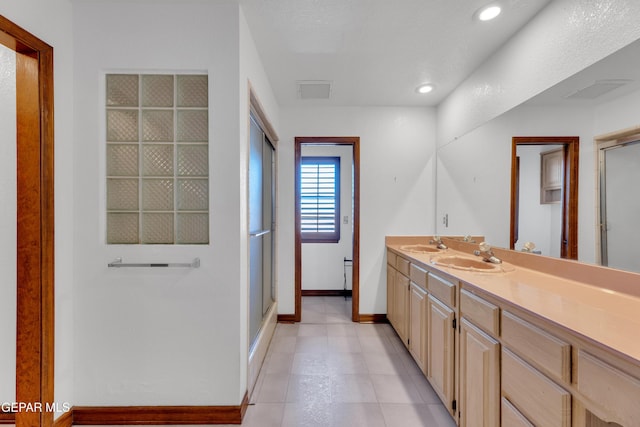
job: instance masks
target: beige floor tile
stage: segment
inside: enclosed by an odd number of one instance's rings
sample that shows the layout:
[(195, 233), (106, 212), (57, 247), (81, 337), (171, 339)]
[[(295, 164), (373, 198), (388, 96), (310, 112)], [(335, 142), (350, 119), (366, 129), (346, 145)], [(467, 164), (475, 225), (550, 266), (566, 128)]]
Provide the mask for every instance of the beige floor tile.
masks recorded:
[(422, 373), (418, 375), (412, 375), (410, 376), (412, 380), (416, 386), (421, 397), (424, 402), (430, 404), (442, 404), (438, 396), (426, 378)]
[(301, 324), (308, 323), (322, 324), (326, 323), (327, 318), (326, 313), (313, 311), (312, 310), (302, 309)]
[(387, 336), (360, 336), (359, 339), (360, 345), (363, 353), (383, 353), (397, 357), (398, 349), (395, 347)]
[(332, 427), (332, 412), (331, 414), (332, 405), (328, 403), (319, 403), (289, 403), (285, 405), (282, 424), (282, 427)]
[(307, 353), (295, 353), (291, 365), (291, 373), (298, 375), (328, 375), (329, 371), (328, 353), (317, 353), (309, 352)]
[(264, 403), (260, 403), (249, 406), (245, 415), (242, 425), (246, 427), (280, 427), (282, 423), (284, 408), (284, 404), (280, 403), (276, 404)]
[(291, 324), (283, 323), (278, 323), (273, 337), (290, 336), (298, 336), (298, 331), (300, 324), (298, 323), (289, 323)]
[(298, 375), (292, 374), (289, 381), (286, 400), (287, 403), (331, 403), (330, 379), (329, 375)]
[(365, 360), (369, 373), (373, 374), (396, 375), (407, 375), (408, 373), (406, 368), (402, 361), (398, 358), (382, 352), (370, 353), (363, 352)]
[(351, 374), (349, 375), (336, 375), (331, 377), (331, 403), (378, 403), (371, 379), (368, 374)]
[(428, 405), (424, 404), (389, 404), (381, 403), (381, 408), (387, 427), (442, 427), (437, 422), (432, 413)]
[(328, 339), (329, 352), (348, 353), (358, 353), (362, 351), (362, 349), (359, 340), (355, 337), (341, 337), (329, 336)]
[(268, 352), (275, 353), (281, 352), (284, 353), (291, 353), (295, 352), (298, 336), (277, 336), (272, 339)]
[(376, 394), (378, 402), (383, 403), (424, 403), (418, 390), (415, 384), (409, 376), (385, 375), (371, 374), (371, 378)]
[(326, 325), (327, 327), (327, 332), (328, 336), (345, 337), (356, 337), (356, 329), (353, 323), (343, 323), (339, 324), (330, 324)]
[(273, 374), (265, 374), (259, 391), (256, 400), (257, 403), (282, 403), (286, 401), (288, 387), (290, 375), (288, 374), (277, 373)]
[(262, 370), (266, 373), (290, 373), (293, 362), (294, 354), (296, 353), (284, 352), (273, 352), (268, 355), (264, 363)]
[(330, 375), (345, 374), (365, 374), (369, 372), (364, 355), (360, 353), (329, 353), (328, 355), (329, 371)]
[(332, 427), (385, 427), (385, 424), (380, 405), (376, 403), (334, 403), (332, 406)]
[(328, 336), (327, 330), (327, 326), (324, 324), (301, 324), (298, 330), (298, 337), (309, 336)]
[(328, 350), (328, 340), (327, 336), (323, 336), (319, 337), (315, 336), (308, 337), (304, 336), (302, 337), (297, 337), (297, 340), (295, 350), (296, 353), (326, 353)]

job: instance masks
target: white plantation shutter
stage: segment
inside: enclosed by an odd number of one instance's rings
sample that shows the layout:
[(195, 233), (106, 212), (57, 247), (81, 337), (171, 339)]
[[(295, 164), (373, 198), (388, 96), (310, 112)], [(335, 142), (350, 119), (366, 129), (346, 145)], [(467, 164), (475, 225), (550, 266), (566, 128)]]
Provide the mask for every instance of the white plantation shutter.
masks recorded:
[(300, 205), (302, 242), (338, 242), (340, 234), (339, 219), (339, 190), (340, 186), (339, 171), (340, 157), (303, 157), (301, 162), (300, 185)]

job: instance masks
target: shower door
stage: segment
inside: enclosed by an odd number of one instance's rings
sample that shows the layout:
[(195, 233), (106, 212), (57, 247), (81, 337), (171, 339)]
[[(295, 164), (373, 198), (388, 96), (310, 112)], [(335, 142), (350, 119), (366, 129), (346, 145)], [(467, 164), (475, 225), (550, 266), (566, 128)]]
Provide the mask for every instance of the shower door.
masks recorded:
[(640, 141), (636, 140), (628, 143), (618, 144), (601, 149), (600, 179), (601, 233), (601, 256), (602, 264), (614, 268), (632, 271), (640, 272), (640, 258), (638, 254), (637, 245), (640, 240), (640, 227), (637, 222), (640, 217), (640, 194), (637, 190), (637, 186), (640, 181)]
[(251, 347), (262, 325), (264, 317), (275, 299), (274, 265), (274, 163), (275, 159), (273, 147), (252, 114), (250, 129), (249, 193), (250, 270), (249, 309), (249, 330)]

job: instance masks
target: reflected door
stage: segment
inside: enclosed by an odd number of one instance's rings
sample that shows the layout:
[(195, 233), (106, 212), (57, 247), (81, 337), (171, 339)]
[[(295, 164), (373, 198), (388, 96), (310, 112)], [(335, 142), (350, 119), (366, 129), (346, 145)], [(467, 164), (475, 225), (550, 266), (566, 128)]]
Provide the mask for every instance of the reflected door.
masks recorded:
[(640, 194), (637, 190), (637, 186), (640, 181), (640, 141), (634, 141), (627, 144), (614, 146), (601, 151), (604, 157), (601, 169), (601, 196), (602, 264), (614, 268), (633, 271), (640, 271), (640, 258), (638, 254), (637, 245), (640, 240), (640, 227), (638, 223), (640, 216)]
[(275, 299), (274, 278), (274, 192), (274, 148), (252, 115), (250, 129), (249, 195), (250, 266), (249, 313), (249, 322), (250, 342), (252, 346), (262, 325), (264, 317)]

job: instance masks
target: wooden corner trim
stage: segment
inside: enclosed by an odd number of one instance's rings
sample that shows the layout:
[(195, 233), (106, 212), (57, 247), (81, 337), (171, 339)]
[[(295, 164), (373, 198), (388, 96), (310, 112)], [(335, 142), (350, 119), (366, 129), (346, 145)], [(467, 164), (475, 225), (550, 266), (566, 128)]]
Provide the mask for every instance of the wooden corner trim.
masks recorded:
[(359, 322), (362, 323), (389, 323), (386, 314), (360, 314), (359, 317)]
[(1, 412), (0, 410), (0, 425), (7, 424), (15, 424), (15, 413), (9, 412)]
[(53, 427), (72, 427), (73, 423), (73, 407), (72, 409), (66, 412), (55, 420), (53, 424)]
[(67, 421), (60, 418), (56, 421), (55, 427), (69, 427), (73, 425), (185, 425), (208, 424), (241, 424), (249, 404), (248, 392), (246, 392), (240, 405), (236, 406), (83, 406), (73, 407), (69, 418), (70, 424), (66, 424)]
[(297, 321), (296, 319), (297, 319), (295, 314), (278, 314), (277, 318), (277, 322), (282, 323), (293, 323)]

